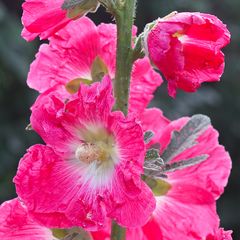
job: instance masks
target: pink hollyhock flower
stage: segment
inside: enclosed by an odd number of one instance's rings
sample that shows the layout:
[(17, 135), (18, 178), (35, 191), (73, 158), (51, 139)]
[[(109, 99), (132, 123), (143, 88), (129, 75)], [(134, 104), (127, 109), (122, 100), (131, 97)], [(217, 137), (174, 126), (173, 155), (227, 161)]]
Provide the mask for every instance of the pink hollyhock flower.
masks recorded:
[(212, 15), (195, 12), (194, 13), (184, 12), (172, 14), (162, 19), (158, 19), (153, 27), (153, 24), (149, 25), (146, 31), (145, 48), (152, 62), (162, 73), (168, 82), (168, 87), (169, 95), (175, 97), (177, 88), (181, 89), (188, 92), (194, 92), (204, 82), (219, 81), (224, 69), (224, 55), (221, 50), (225, 46), (230, 42), (230, 34), (225, 25), (216, 17)]
[[(41, 92), (42, 92), (57, 84), (64, 85), (70, 84), (73, 88), (76, 83), (79, 87), (80, 82), (91, 82), (100, 80), (104, 74), (109, 74), (113, 80), (115, 76), (116, 41), (117, 34), (116, 31), (116, 26), (112, 24), (101, 24), (97, 27), (88, 17), (84, 17), (79, 20), (70, 23), (63, 29), (50, 38), (50, 43), (41, 46), (35, 60), (31, 66), (27, 82), (30, 87)], [(133, 67), (130, 91), (130, 111), (137, 110), (141, 113), (153, 97), (153, 93), (162, 82), (161, 77), (152, 68), (147, 57), (136, 61)], [(134, 27), (133, 33), (135, 36), (136, 30)]]
[(17, 200), (19, 199), (14, 199), (3, 203), (0, 207), (0, 239), (3, 240), (51, 240), (55, 239), (52, 234), (50, 230), (46, 228), (41, 226), (33, 221), (29, 216), (26, 207), (22, 203)]
[[(142, 240), (171, 240), (175, 239), (194, 240), (212, 239), (211, 236), (215, 237), (219, 226), (219, 219), (216, 212), (216, 206), (215, 202), (223, 191), (229, 176), (231, 165), (230, 156), (218, 142), (218, 133), (210, 124), (201, 132), (199, 132), (195, 140), (188, 148), (183, 148), (184, 142), (180, 147), (176, 149), (177, 153), (170, 160), (168, 164), (176, 163), (180, 161), (197, 157), (203, 155), (207, 156), (206, 160), (198, 164), (182, 169), (166, 173), (168, 178), (150, 179), (146, 180), (152, 188), (157, 202), (157, 206), (150, 220), (144, 227), (127, 230), (127, 240), (133, 240), (137, 239)], [(169, 147), (174, 131), (180, 131), (189, 122), (189, 118), (182, 118), (172, 122), (166, 119), (158, 109), (148, 109), (142, 116), (142, 123), (144, 131), (151, 130), (156, 133), (156, 137), (148, 144), (149, 148), (152, 144), (160, 143), (160, 157), (166, 156), (165, 151)], [(101, 240), (98, 236), (106, 236), (102, 240), (110, 240), (110, 224), (106, 226), (105, 231), (92, 233), (94, 240)], [(154, 124), (151, 123), (154, 119)]]
[[(22, 37), (27, 40), (30, 41), (38, 36), (42, 39), (46, 39), (52, 35), (60, 29), (66, 26), (72, 19), (76, 19), (79, 15), (75, 12), (76, 16), (67, 16), (69, 11), (61, 9), (65, 0), (25, 0), (22, 6), (23, 10), (22, 22), (24, 26), (22, 33)], [(91, 4), (88, 9), (78, 9), (77, 13), (78, 12), (80, 16), (85, 14), (89, 11), (95, 11), (99, 4), (96, 0), (95, 2), (91, 0)]]
[(224, 231), (224, 229), (220, 228), (220, 230), (219, 228), (213, 236), (212, 234), (207, 236), (206, 240), (232, 240), (232, 231)]
[(96, 230), (102, 227), (107, 217), (114, 219), (122, 226), (133, 227), (145, 224), (155, 207), (155, 200), (150, 189), (140, 178), (143, 171), (143, 164), (145, 153), (142, 128), (132, 117), (126, 117), (120, 112), (111, 112), (113, 101), (111, 81), (107, 76), (101, 83), (95, 83), (90, 86), (81, 85), (78, 96), (69, 95), (68, 99), (62, 96), (56, 89), (43, 93), (37, 100), (32, 109), (31, 123), (33, 128), (46, 142), (47, 146), (39, 145), (32, 146), (20, 162), (17, 174), (14, 179), (18, 195), (25, 204), (33, 217), (48, 227), (67, 228), (65, 227), (80, 226), (89, 230)]

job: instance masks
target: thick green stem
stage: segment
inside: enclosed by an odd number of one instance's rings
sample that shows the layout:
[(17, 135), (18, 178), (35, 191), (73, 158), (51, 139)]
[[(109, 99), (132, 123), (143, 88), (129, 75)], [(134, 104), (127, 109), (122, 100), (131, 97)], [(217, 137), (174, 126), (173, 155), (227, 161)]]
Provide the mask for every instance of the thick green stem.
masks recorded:
[(112, 240), (125, 240), (126, 238), (126, 229), (121, 227), (114, 221), (112, 221), (111, 239)]
[[(136, 0), (118, 0), (118, 7), (115, 16), (117, 27), (117, 51), (116, 68), (116, 72), (114, 84), (115, 109), (122, 111), (126, 116), (128, 112), (129, 88), (132, 68), (133, 62), (132, 35), (132, 29), (134, 21), (135, 13)], [(126, 240), (126, 229), (121, 227), (113, 220), (112, 225), (111, 240)]]
[(128, 111), (129, 92), (129, 88), (132, 68), (133, 62), (132, 37), (132, 29), (134, 21), (135, 12), (136, 0), (119, 0), (119, 8), (115, 17), (117, 25), (117, 51), (116, 68), (116, 72), (114, 84), (114, 93), (116, 102), (115, 109), (120, 110), (126, 115)]

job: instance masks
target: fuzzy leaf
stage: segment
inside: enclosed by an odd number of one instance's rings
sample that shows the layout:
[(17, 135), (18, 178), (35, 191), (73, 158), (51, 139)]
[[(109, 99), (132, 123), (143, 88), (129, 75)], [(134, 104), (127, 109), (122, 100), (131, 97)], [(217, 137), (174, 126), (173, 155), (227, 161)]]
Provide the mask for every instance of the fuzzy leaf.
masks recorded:
[(83, 16), (89, 12), (95, 12), (98, 8), (100, 4), (99, 3), (97, 0), (65, 0), (62, 6), (63, 11), (64, 10), (67, 10), (67, 14), (69, 18), (75, 19)]
[(167, 164), (162, 167), (162, 173), (168, 172), (172, 172), (178, 170), (193, 166), (200, 163), (204, 161), (208, 158), (208, 155), (206, 154), (204, 155), (203, 155), (192, 158), (186, 160), (178, 161), (180, 162), (175, 162), (171, 164)]
[(159, 143), (153, 143), (155, 144), (151, 145), (151, 148), (159, 150), (157, 151), (160, 152), (160, 149), (161, 147)]
[(86, 0), (64, 0), (64, 2), (62, 6), (62, 9), (67, 10), (72, 8), (78, 5), (80, 5), (86, 2)]
[(210, 124), (210, 119), (206, 116), (202, 115), (198, 114), (200, 115), (194, 115), (180, 131), (174, 131), (172, 134), (171, 141), (167, 148), (163, 153), (161, 157), (162, 157), (165, 163), (169, 162), (175, 157), (182, 152), (187, 149), (190, 148), (196, 144), (196, 140), (204, 130), (206, 130)]
[(151, 131), (148, 131), (144, 133), (144, 142), (147, 144), (150, 142), (154, 135), (155, 134)]
[(83, 16), (88, 13), (88, 10), (84, 9), (80, 6), (76, 6), (72, 8), (67, 11), (67, 17), (71, 19), (74, 19), (79, 18)]
[(66, 90), (71, 94), (74, 94), (78, 92), (79, 88), (81, 83), (88, 84), (88, 85), (92, 83), (92, 81), (87, 79), (79, 78), (75, 78), (77, 79), (72, 80), (65, 85)]

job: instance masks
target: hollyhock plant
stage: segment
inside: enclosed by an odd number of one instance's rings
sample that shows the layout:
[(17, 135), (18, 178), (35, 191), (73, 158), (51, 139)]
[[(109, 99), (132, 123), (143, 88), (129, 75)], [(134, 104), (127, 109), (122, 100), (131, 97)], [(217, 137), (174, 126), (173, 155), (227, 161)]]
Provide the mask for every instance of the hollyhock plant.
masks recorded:
[[(63, 29), (50, 38), (50, 43), (41, 45), (35, 61), (32, 63), (28, 77), (27, 82), (30, 87), (40, 92), (44, 91), (55, 85), (65, 85), (70, 93), (75, 93), (81, 82), (90, 83), (100, 80), (104, 74), (109, 74), (113, 80), (115, 78), (116, 46), (117, 36), (116, 25), (112, 24), (101, 24), (97, 27), (88, 17), (82, 17), (79, 21), (70, 23)], [(153, 97), (153, 93), (162, 82), (160, 75), (155, 72), (152, 68), (148, 58), (137, 60), (133, 66), (130, 88), (130, 111), (135, 111), (142, 112), (149, 103)], [(136, 28), (134, 28), (133, 35), (136, 35)], [(75, 34), (80, 28), (81, 32)]]
[(31, 219), (25, 206), (16, 198), (12, 200), (5, 202), (0, 206), (0, 239), (3, 240), (52, 240), (56, 239), (52, 234), (50, 230), (36, 223)]
[[(152, 65), (158, 68), (168, 81), (169, 95), (175, 96), (177, 87), (189, 92), (195, 91), (203, 82), (218, 81), (224, 69), (224, 56), (221, 50), (229, 41), (230, 35), (224, 24), (215, 16), (199, 13), (174, 13), (147, 25), (144, 32), (137, 36), (134, 21), (137, 0), (126, 1), (98, 0), (24, 0), (22, 21), (24, 26), (22, 36), (29, 41), (38, 36), (50, 42), (41, 45), (38, 53), (30, 68), (27, 81), (28, 85), (40, 93), (32, 108), (29, 129), (33, 130), (41, 136), (46, 145), (37, 144), (29, 148), (27, 152), (20, 161), (14, 181), (19, 200), (12, 201), (21, 211), (17, 209), (16, 217), (22, 210), (26, 219), (38, 229), (48, 233), (50, 238), (56, 237), (46, 228), (58, 228), (67, 233), (73, 230), (74, 234), (90, 232), (87, 238), (97, 240), (171, 240), (175, 239), (194, 240), (216, 240), (231, 239), (231, 233), (219, 228), (219, 220), (216, 210), (216, 201), (222, 193), (227, 182), (231, 166), (230, 158), (224, 147), (218, 144), (218, 132), (212, 127), (208, 117), (201, 115), (195, 115), (191, 118), (185, 117), (172, 122), (157, 108), (146, 109), (156, 89), (162, 82), (160, 75), (153, 70)], [(84, 14), (96, 10), (101, 3), (112, 16), (116, 24), (101, 24), (97, 26)], [(7, 221), (7, 227), (3, 229), (11, 233), (11, 224), (17, 221), (17, 230), (21, 220)], [(0, 220), (15, 215), (15, 211), (9, 211)], [(62, 236), (68, 240), (75, 236)], [(28, 224), (22, 221), (28, 232)]]
[(193, 92), (200, 87), (201, 83), (206, 82), (219, 81), (224, 69), (224, 55), (221, 50), (225, 46), (230, 42), (230, 33), (224, 24), (216, 17), (209, 14), (194, 12), (195, 13), (185, 12), (181, 13), (174, 13), (164, 18), (160, 18), (146, 28), (144, 45), (147, 53), (152, 62), (162, 73), (168, 82), (168, 87), (169, 95), (175, 97), (178, 88), (188, 92)]
[(30, 148), (20, 162), (17, 174), (14, 179), (18, 195), (28, 208), (31, 215), (40, 222), (49, 227), (64, 227), (80, 226), (86, 229), (96, 230), (102, 227), (107, 217), (114, 218), (121, 226), (134, 227), (145, 224), (156, 205), (150, 188), (141, 180), (140, 176), (143, 170), (143, 163), (145, 152), (142, 128), (132, 117), (124, 117), (120, 111), (111, 112), (113, 101), (111, 81), (107, 76), (101, 83), (95, 83), (90, 86), (81, 85), (78, 95), (68, 99), (55, 90), (40, 95), (32, 109), (31, 123), (33, 128), (43, 139), (48, 146), (36, 145)]
[[(157, 133), (157, 136), (148, 144), (149, 148), (157, 143), (161, 144), (160, 155), (165, 162), (168, 156), (167, 166), (161, 168), (165, 170), (166, 177), (148, 178), (146, 180), (151, 187), (155, 195), (157, 206), (150, 220), (144, 227), (127, 230), (127, 240), (132, 240), (136, 239), (143, 240), (165, 240), (180, 239), (191, 240), (214, 239), (220, 239), (221, 231), (218, 230), (219, 224), (219, 219), (217, 215), (215, 201), (223, 191), (230, 173), (231, 163), (229, 155), (225, 150), (218, 142), (218, 132), (211, 126), (208, 117), (196, 116), (190, 119), (185, 117), (172, 122), (165, 118), (160, 110), (156, 109), (148, 109), (142, 116), (142, 121), (143, 129), (150, 130)], [(169, 166), (172, 164), (196, 158), (204, 154), (207, 158), (204, 161), (198, 164), (174, 171)], [(106, 240), (110, 239), (110, 227), (108, 224), (104, 231), (92, 233), (94, 240)], [(186, 141), (176, 142), (174, 136), (179, 136), (184, 134)], [(199, 121), (197, 125), (203, 127), (192, 128), (194, 121)], [(169, 150), (175, 149), (174, 153)]]
[(98, 8), (99, 4), (97, 0), (89, 0), (77, 1), (79, 2), (76, 7), (75, 5), (68, 10), (62, 8), (64, 0), (27, 0), (22, 4), (23, 11), (22, 22), (24, 26), (22, 33), (22, 37), (29, 41), (30, 41), (38, 36), (42, 39), (46, 39), (60, 29), (64, 27), (72, 20), (84, 15), (90, 11), (94, 11)]

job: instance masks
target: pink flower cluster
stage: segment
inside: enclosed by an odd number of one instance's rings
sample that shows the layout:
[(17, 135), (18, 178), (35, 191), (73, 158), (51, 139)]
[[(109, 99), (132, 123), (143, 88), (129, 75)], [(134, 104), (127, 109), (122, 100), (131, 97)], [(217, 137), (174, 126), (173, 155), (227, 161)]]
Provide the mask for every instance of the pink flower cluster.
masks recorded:
[[(53, 1), (47, 0), (26, 0), (23, 6), (23, 37), (28, 40), (33, 40), (37, 35), (50, 42), (42, 44), (30, 69), (27, 81), (28, 85), (40, 93), (31, 110), (31, 126), (41, 137), (45, 143), (31, 146), (21, 160), (14, 181), (19, 198), (3, 203), (0, 207), (0, 240), (46, 240), (59, 239), (49, 230), (55, 228), (68, 229), (79, 226), (88, 232), (90, 240), (110, 240), (111, 220), (128, 229), (126, 240), (171, 240), (175, 239), (194, 240), (231, 240), (231, 232), (220, 229), (220, 222), (216, 210), (216, 201), (223, 192), (229, 177), (231, 166), (230, 156), (218, 141), (218, 132), (208, 123), (200, 132), (190, 128), (188, 143), (173, 149), (174, 136), (179, 136), (193, 119), (208, 119), (202, 116), (186, 117), (171, 121), (164, 116), (160, 109), (152, 108), (147, 109), (155, 90), (162, 84), (162, 78), (152, 67), (151, 63), (155, 65), (169, 82), (169, 95), (174, 96), (178, 87), (186, 91), (195, 91), (202, 82), (219, 80), (224, 68), (224, 57), (221, 50), (229, 41), (230, 35), (224, 24), (214, 16), (200, 13), (177, 13), (158, 20), (146, 28), (143, 38), (146, 52), (148, 56), (135, 61), (131, 74), (129, 108), (127, 117), (120, 111), (114, 111), (113, 107), (115, 102), (112, 87), (115, 77), (116, 61), (117, 30), (115, 24), (101, 24), (97, 26), (87, 17), (72, 20), (66, 16), (66, 11), (61, 9), (64, 0)], [(159, 168), (162, 172), (161, 176), (147, 176), (145, 164), (147, 154), (154, 149), (163, 163)], [(204, 159), (187, 167), (181, 166), (200, 157)], [(150, 130), (154, 135), (146, 141), (145, 136)], [(134, 26), (133, 31), (133, 39), (137, 31)]]

